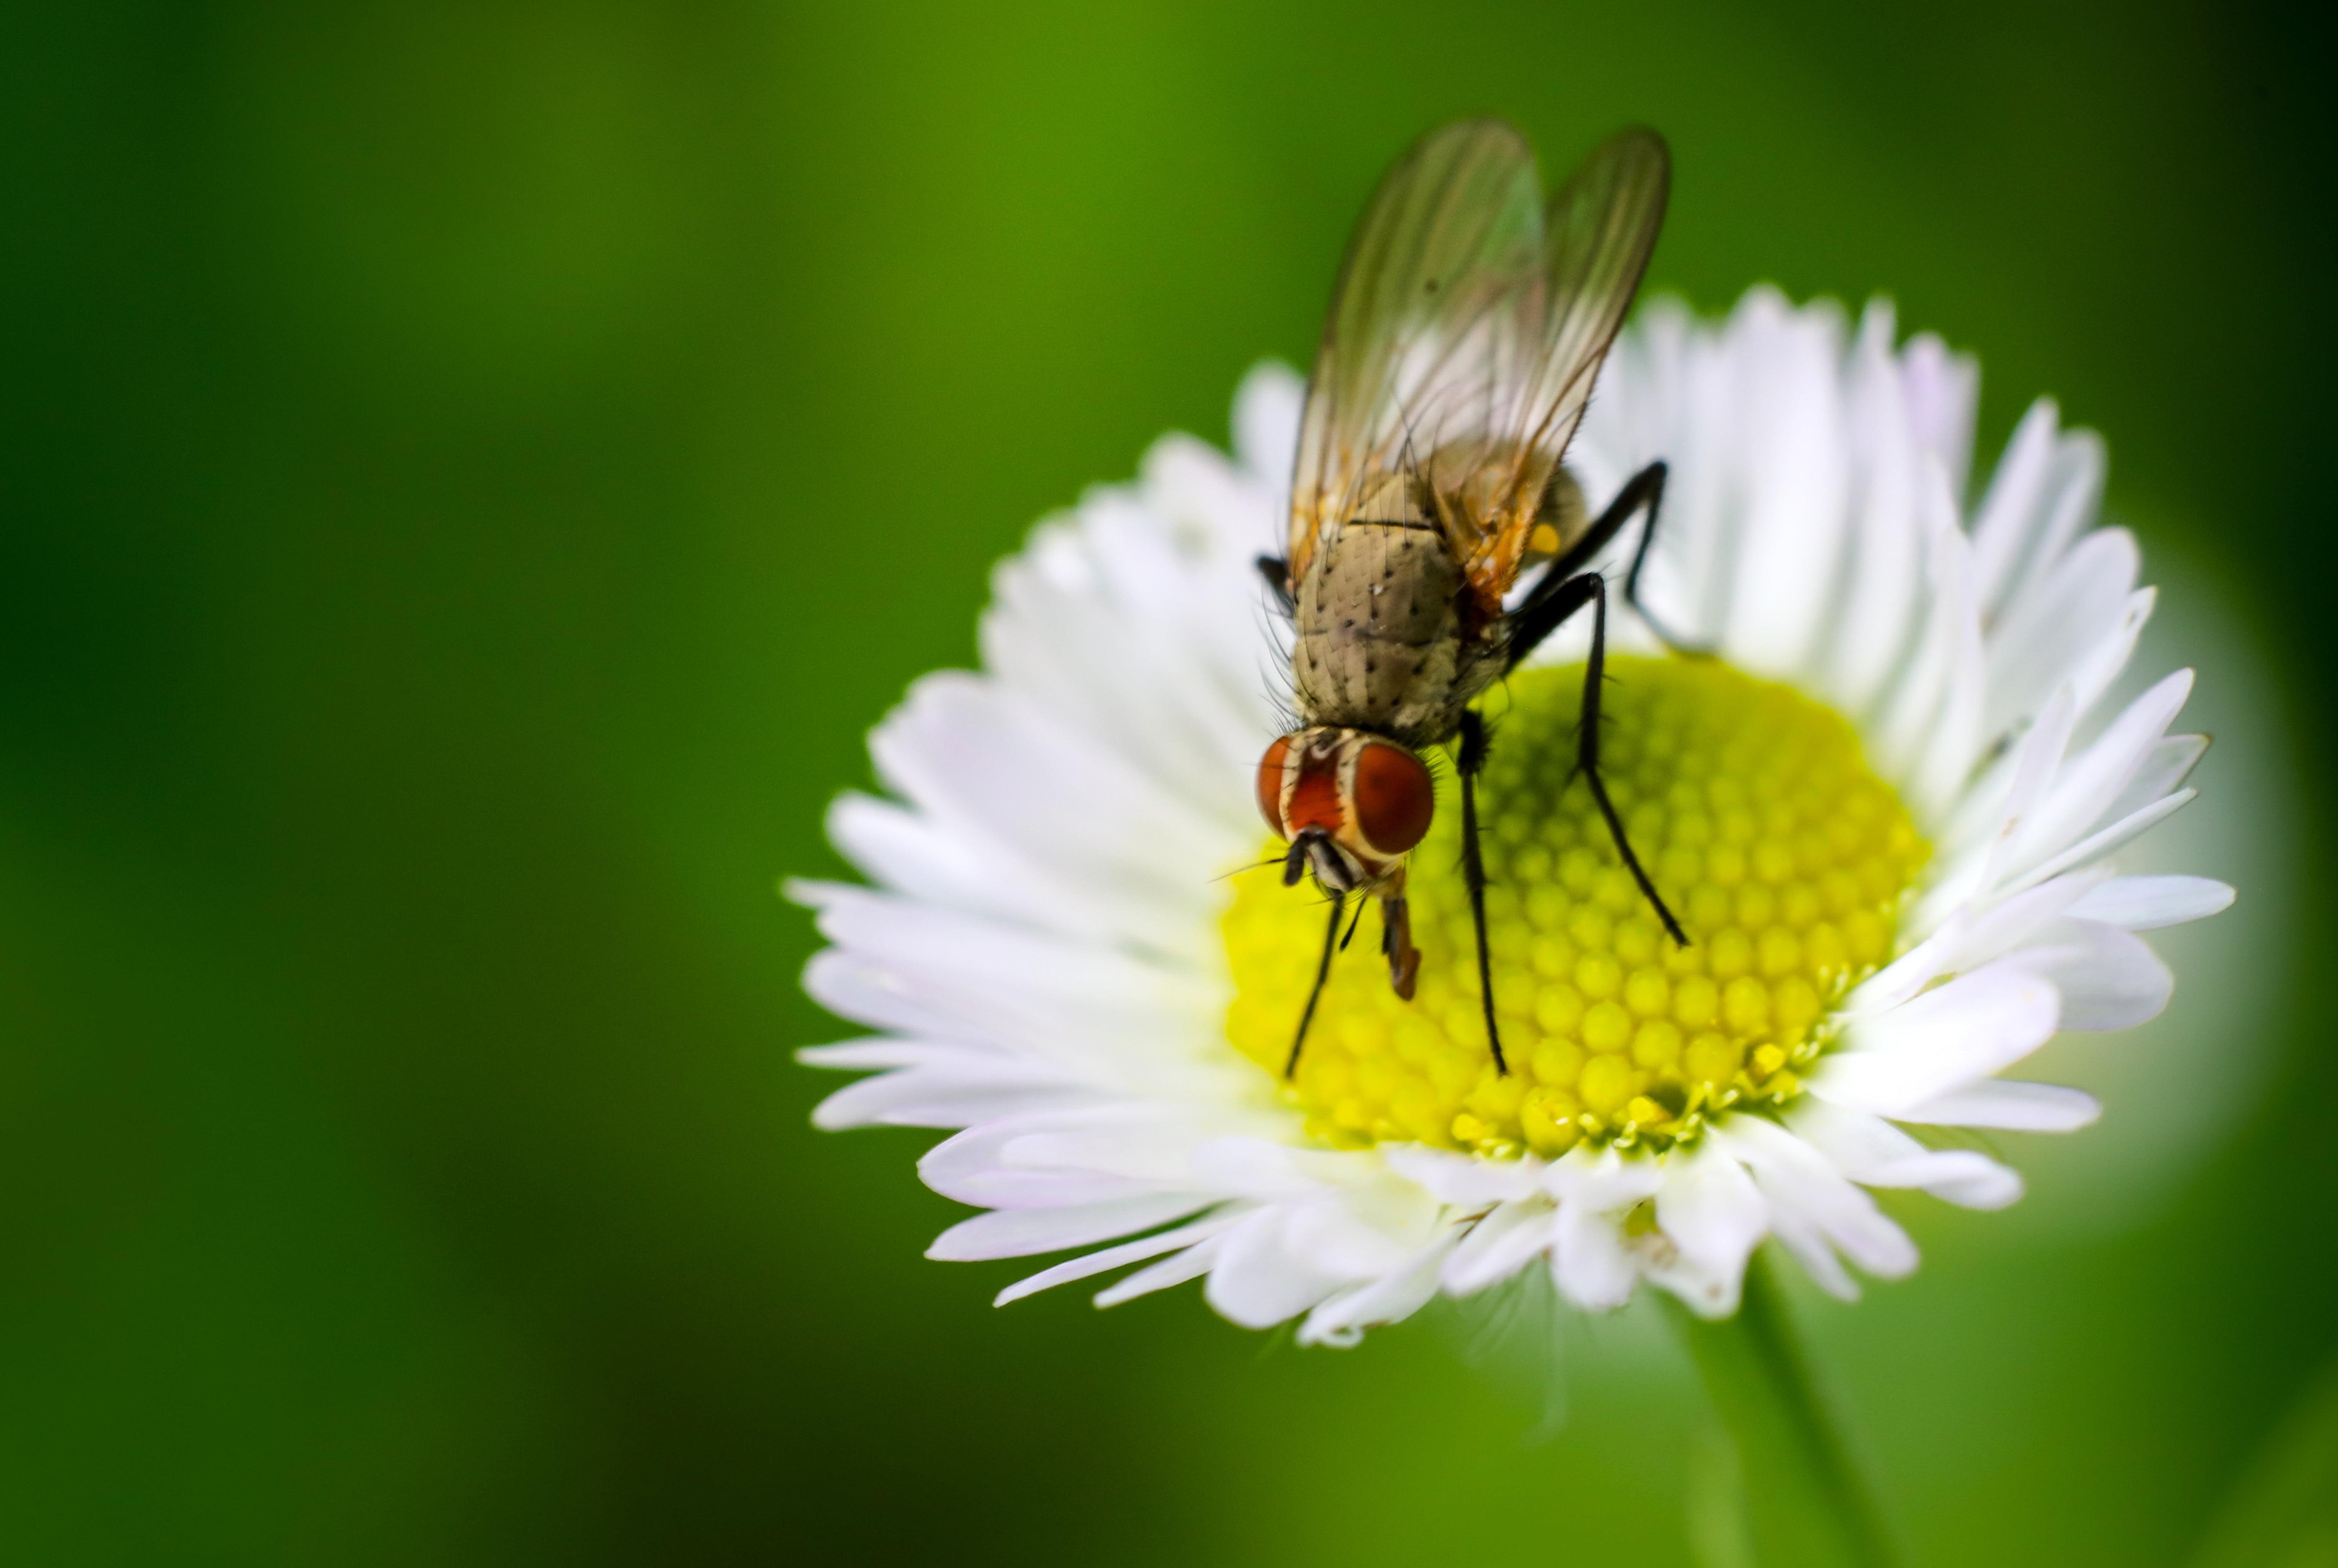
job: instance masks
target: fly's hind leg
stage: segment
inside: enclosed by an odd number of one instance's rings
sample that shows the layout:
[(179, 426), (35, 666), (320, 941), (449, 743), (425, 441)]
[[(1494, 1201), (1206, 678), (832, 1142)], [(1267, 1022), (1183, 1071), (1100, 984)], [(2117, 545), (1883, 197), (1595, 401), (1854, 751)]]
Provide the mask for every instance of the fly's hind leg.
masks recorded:
[(1599, 769), (1600, 713), (1603, 688), (1606, 598), (1605, 579), (1596, 574), (1586, 574), (1587, 594), (1594, 611), (1594, 628), (1585, 681), (1578, 727), (1577, 771), (1583, 775), (1607, 827), (1620, 856), (1644, 896), (1654, 908), (1668, 934), (1682, 947), (1689, 946), (1689, 939), (1658, 892), (1634, 850), (1606, 790)]
[(1559, 582), (1547, 593), (1541, 584), (1514, 615), (1509, 660), (1512, 666), (1586, 604), (1592, 606), (1595, 618), (1581, 706), (1576, 772), (1586, 780), (1622, 860), (1672, 939), (1681, 946), (1690, 945), (1685, 933), (1657, 892), (1634, 850), (1607, 793), (1599, 769), (1600, 713), (1605, 676), (1606, 582), (1597, 572), (1586, 572)]
[[(1628, 479), (1600, 516), (1568, 551), (1556, 561), (1519, 608), (1522, 617), (1538, 600), (1557, 594), (1606, 548), (1635, 514), (1644, 508), (1647, 518), (1625, 577), (1624, 598), (1652, 632), (1673, 651), (1691, 656), (1709, 656), (1711, 647), (1676, 636), (1641, 600), (1640, 580), (1657, 533), (1668, 469), (1666, 463), (1656, 459)], [(1514, 634), (1508, 658), (1514, 667), (1557, 623), (1554, 622), (1539, 635), (1526, 642)]]

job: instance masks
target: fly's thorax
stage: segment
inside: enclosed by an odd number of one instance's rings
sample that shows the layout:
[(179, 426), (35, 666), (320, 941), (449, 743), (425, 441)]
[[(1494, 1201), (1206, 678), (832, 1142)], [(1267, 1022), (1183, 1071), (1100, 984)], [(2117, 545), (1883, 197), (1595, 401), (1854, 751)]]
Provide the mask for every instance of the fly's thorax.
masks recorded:
[(1326, 528), (1295, 594), (1294, 688), (1300, 711), (1317, 725), (1376, 732), (1414, 745), (1431, 744), (1453, 733), (1460, 710), (1490, 679), (1498, 648), (1498, 628), (1470, 625), (1463, 604), (1468, 579), (1439, 529), (1426, 522), (1350, 522)]
[(1400, 874), (1404, 857), (1426, 835), (1434, 814), (1434, 784), (1426, 764), (1411, 750), (1381, 735), (1342, 726), (1310, 726), (1276, 739), (1262, 756), (1257, 778), (1258, 804), (1270, 828), (1294, 847), (1293, 867), (1305, 863), (1335, 892), (1378, 887)]

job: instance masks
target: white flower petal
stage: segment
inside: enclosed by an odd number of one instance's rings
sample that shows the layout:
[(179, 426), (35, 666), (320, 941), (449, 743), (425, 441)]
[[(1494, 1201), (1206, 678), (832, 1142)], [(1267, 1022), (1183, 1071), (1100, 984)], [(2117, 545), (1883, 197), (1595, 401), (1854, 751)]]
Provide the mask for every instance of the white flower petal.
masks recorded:
[(834, 1092), (814, 1108), (812, 1125), (826, 1131), (879, 1124), (956, 1129), (991, 1118), (1081, 1103), (1086, 1098), (1079, 1089), (1035, 1070), (989, 1063), (958, 1069), (927, 1066), (866, 1078)]
[(2053, 1033), (2059, 1007), (2052, 986), (2016, 962), (2001, 961), (1950, 981), (1893, 1011), (1855, 1023), (1849, 1036), (1851, 1048), (1826, 1058), (1810, 1082), (1811, 1090), (1840, 1105), (1892, 1117), (2010, 1065), (2027, 1056)]
[[(1768, 1203), (1778, 1233), (1808, 1266), (1815, 1252), (1827, 1252), (1826, 1267), (1813, 1271), (1823, 1282), (1832, 1274), (1832, 1250), (1837, 1249), (1869, 1274), (1896, 1278), (1914, 1270), (1918, 1252), (1902, 1230), (1817, 1149), (1783, 1127), (1758, 1117), (1739, 1117), (1715, 1129), (1712, 1136), (1752, 1173)], [(1798, 1230), (1808, 1238), (1796, 1244)]]
[(2056, 565), (2043, 585), (2002, 621), (1989, 639), (1988, 680), (1989, 708), (1984, 729), (1989, 735), (2008, 733), (2079, 667), (2095, 650), (2119, 631), (2139, 606), (2131, 603), (2141, 558), (2132, 536), (2124, 528), (2101, 528), (2086, 537)]
[(2163, 1011), (2173, 991), (2173, 974), (2143, 941), (2127, 931), (2108, 924), (2064, 918), (2045, 927), (2037, 947), (2010, 958), (2052, 983), (2059, 1000), (2059, 1029), (2092, 1031), (2126, 1029), (2148, 1021)]
[(1518, 1203), (1498, 1207), (1465, 1233), (1444, 1263), (1443, 1284), (1449, 1294), (1459, 1297), (1469, 1296), (1511, 1277), (1531, 1258), (1551, 1247), (1558, 1211), (1545, 1203)]
[(1079, 1257), (1044, 1269), (1004, 1288), (994, 1298), (994, 1306), (1002, 1307), (1054, 1287), (1106, 1272), (1114, 1268), (1182, 1249), (1232, 1227), (1247, 1210), (1233, 1209), (1212, 1214), (1192, 1223)]
[(1942, 1095), (1898, 1113), (1898, 1119), (1911, 1123), (2047, 1132), (2071, 1131), (2089, 1125), (2100, 1117), (2100, 1105), (2090, 1096), (2075, 1089), (2016, 1080), (1989, 1080)]
[(1138, 1270), (1095, 1295), (1094, 1301), (1098, 1307), (1108, 1307), (1175, 1286), (1207, 1273), (1216, 1264), (1228, 1236), (1224, 1233), (1214, 1234), (1145, 1268)]
[(2074, 869), (2092, 865), (2159, 823), (2196, 796), (2196, 791), (2185, 788), (2135, 811), (2019, 876), (2008, 891), (2018, 891)]
[(945, 1230), (927, 1250), (928, 1257), (938, 1260), (965, 1261), (1025, 1256), (1089, 1245), (1189, 1216), (1212, 1201), (1191, 1194), (1172, 1193), (1140, 1196), (1057, 1208), (995, 1210), (978, 1215)]
[(1380, 1152), (1389, 1167), (1416, 1183), (1447, 1205), (1470, 1209), (1526, 1198), (1537, 1191), (1543, 1162), (1530, 1156), (1516, 1160), (1491, 1161), (1419, 1145), (1385, 1146)]
[(1402, 1320), (1424, 1306), (1438, 1292), (1441, 1266), (1455, 1242), (1449, 1231), (1419, 1250), (1407, 1261), (1378, 1277), (1347, 1290), (1321, 1304), (1311, 1312), (1296, 1336), (1301, 1344), (1347, 1347), (1357, 1344), (1367, 1327)]
[(1645, 1264), (1652, 1277), (1674, 1290), (1694, 1311), (1710, 1317), (1724, 1317), (1735, 1310), (1745, 1262), (1767, 1228), (1768, 1208), (1745, 1169), (1707, 1140), (1684, 1159), (1675, 1157), (1665, 1163), (1662, 1186), (1655, 1198), (1657, 1224), (1670, 1252), (1657, 1251)]
[(1552, 1277), (1564, 1298), (1586, 1311), (1610, 1311), (1626, 1304), (1638, 1280), (1638, 1263), (1627, 1244), (1618, 1215), (1579, 1203), (1563, 1206), (1552, 1226)]
[(1885, 1119), (1840, 1107), (1815, 1097), (1805, 1097), (1787, 1117), (1788, 1126), (1850, 1179), (1869, 1187), (1920, 1189), (1960, 1206), (1988, 1210), (2005, 1207), (2020, 1198), (2024, 1186), (2018, 1173), (1974, 1150), (1930, 1150)]
[(2137, 699), (2079, 755), (2065, 762), (2047, 795), (2016, 830), (2008, 856), (2008, 869), (2021, 870), (2068, 847), (2103, 819), (2103, 814), (2127, 787), (2189, 694), (2193, 680), (2192, 671), (2181, 669)]
[(1206, 1300), (1223, 1316), (1239, 1326), (1258, 1328), (1270, 1327), (1311, 1308), (1352, 1280), (1320, 1269), (1285, 1242), (1290, 1217), (1279, 1208), (1265, 1208), (1251, 1216), (1224, 1235), (1205, 1287)]
[(2103, 814), (2105, 820), (2121, 820), (2176, 792), (2208, 749), (2209, 737), (2195, 735), (2166, 736), (2155, 744), (2126, 789)]
[(2066, 912), (2073, 918), (2100, 922), (2135, 931), (2157, 929), (2203, 919), (2222, 912), (2235, 902), (2235, 891), (2227, 883), (2204, 877), (2179, 875), (2115, 877), (2094, 887)]

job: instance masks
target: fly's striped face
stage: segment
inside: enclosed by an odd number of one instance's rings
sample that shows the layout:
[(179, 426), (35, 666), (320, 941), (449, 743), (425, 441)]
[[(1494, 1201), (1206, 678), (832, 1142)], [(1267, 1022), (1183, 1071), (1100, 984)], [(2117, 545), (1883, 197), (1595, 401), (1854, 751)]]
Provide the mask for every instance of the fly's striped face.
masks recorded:
[(1386, 883), (1400, 869), (1405, 856), (1427, 833), (1434, 814), (1434, 785), (1427, 765), (1414, 753), (1383, 737), (1351, 729), (1314, 725), (1280, 737), (1268, 747), (1256, 777), (1259, 807), (1270, 828), (1294, 848), (1294, 872), (1301, 854), (1328, 889), (1341, 893)]

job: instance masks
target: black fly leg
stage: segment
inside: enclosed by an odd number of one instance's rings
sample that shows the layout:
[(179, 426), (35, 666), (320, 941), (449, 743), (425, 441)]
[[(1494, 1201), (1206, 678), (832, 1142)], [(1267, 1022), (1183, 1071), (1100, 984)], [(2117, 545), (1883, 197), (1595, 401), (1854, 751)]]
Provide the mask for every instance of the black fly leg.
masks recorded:
[(1660, 641), (1675, 653), (1699, 657), (1710, 656), (1714, 650), (1710, 646), (1689, 642), (1676, 636), (1648, 610), (1639, 597), (1641, 577), (1656, 535), (1667, 468), (1662, 460), (1653, 462), (1629, 481), (1609, 508), (1609, 516), (1636, 504), (1642, 498), (1634, 492), (1644, 489), (1647, 518), (1642, 535), (1636, 547), (1625, 583), (1624, 597), (1630, 606)]
[(1307, 1032), (1327, 981), (1335, 951), (1341, 946), (1341, 927), (1345, 894), (1334, 893), (1331, 898), (1329, 925), (1317, 972), (1302, 1013), (1286, 1065), (1284, 1076), (1287, 1080), (1294, 1077)]
[[(1544, 603), (1565, 592), (1587, 565), (1607, 547), (1636, 511), (1645, 507), (1647, 518), (1626, 577), (1624, 597), (1658, 638), (1675, 652), (1703, 656), (1712, 650), (1676, 636), (1648, 611), (1639, 597), (1640, 578), (1656, 535), (1668, 469), (1664, 460), (1653, 461), (1632, 477), (1572, 547), (1556, 560), (1513, 615), (1514, 623), (1528, 623)], [(1508, 657), (1509, 667), (1516, 667), (1572, 610), (1544, 620), (1537, 630), (1530, 632), (1524, 624), (1514, 624)]]
[(1511, 664), (1537, 644), (1587, 603), (1593, 606), (1595, 618), (1580, 715), (1577, 771), (1584, 776), (1623, 861), (1672, 938), (1683, 947), (1690, 945), (1685, 934), (1656, 891), (1633, 849), (1607, 793), (1599, 768), (1600, 707), (1604, 684), (1606, 584), (1599, 573), (1586, 572), (1563, 581), (1547, 595), (1539, 585), (1534, 596), (1513, 615)]
[(1287, 561), (1278, 557), (1261, 555), (1254, 559), (1254, 567), (1271, 591), (1284, 616), (1295, 614), (1295, 598)]
[(1475, 798), (1475, 784), (1488, 756), (1488, 744), (1483, 717), (1473, 710), (1465, 710), (1461, 716), (1460, 732), (1461, 744), (1458, 768), (1462, 797), (1462, 864), (1473, 922), (1483, 1010), (1492, 1055), (1498, 1075), (1507, 1076), (1507, 1064), (1500, 1040), (1492, 987), (1485, 904), (1486, 876), (1483, 864)]
[(1608, 795), (1599, 770), (1600, 710), (1604, 675), (1606, 599), (1605, 580), (1595, 573), (1585, 577), (1595, 618), (1578, 728), (1577, 771), (1584, 776), (1623, 861), (1673, 940), (1683, 948), (1690, 945), (1686, 935), (1657, 892), (1630, 844), (1625, 828)]

